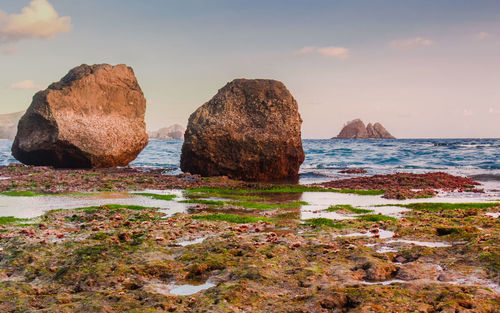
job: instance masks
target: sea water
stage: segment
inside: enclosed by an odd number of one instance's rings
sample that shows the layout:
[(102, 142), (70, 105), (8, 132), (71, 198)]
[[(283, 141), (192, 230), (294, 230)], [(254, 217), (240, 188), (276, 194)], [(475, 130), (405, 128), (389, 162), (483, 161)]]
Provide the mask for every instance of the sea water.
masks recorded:
[[(398, 172), (409, 172), (420, 173), (438, 171), (446, 172), (451, 174), (471, 177), (488, 185), (500, 183), (500, 139), (417, 139), (373, 140), (328, 140), (304, 139), (303, 145), (306, 158), (300, 169), (300, 183), (306, 183), (319, 182), (349, 177), (354, 175), (338, 173), (343, 168), (364, 168), (368, 172), (364, 175), (386, 174)], [(137, 158), (130, 165), (134, 167), (155, 168), (171, 168), (173, 175), (181, 172), (179, 168), (181, 149), (183, 141), (151, 140), (148, 145)], [(0, 165), (6, 165), (17, 162), (11, 155), (10, 151), (12, 140), (0, 140)]]

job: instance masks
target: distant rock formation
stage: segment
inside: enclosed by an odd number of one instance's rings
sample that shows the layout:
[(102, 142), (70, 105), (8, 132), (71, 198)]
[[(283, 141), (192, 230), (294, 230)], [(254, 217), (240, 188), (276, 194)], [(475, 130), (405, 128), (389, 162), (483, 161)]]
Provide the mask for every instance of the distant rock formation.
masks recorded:
[(92, 168), (124, 166), (136, 158), (148, 142), (144, 119), (146, 105), (146, 101), (132, 69), (124, 65), (113, 66), (106, 64), (99, 65), (82, 65), (73, 69), (58, 82), (51, 84), (46, 90), (36, 93), (31, 104), (26, 113), (20, 120), (17, 134), (12, 149), (13, 156), (23, 163), (33, 165), (44, 165), (62, 168)]
[(175, 140), (180, 140), (184, 139), (184, 135), (185, 129), (184, 127), (178, 124), (174, 124), (174, 125), (167, 127), (162, 128), (157, 131), (149, 133), (149, 138), (152, 139)]
[(354, 120), (349, 122), (345, 125), (337, 136), (331, 139), (395, 139), (394, 135), (393, 137), (380, 123), (371, 124), (370, 122), (365, 128), (365, 124), (359, 119)]
[(301, 137), (301, 128), (302, 120), (299, 114), (297, 103), (283, 83), (273, 80), (255, 79), (257, 80), (237, 79), (224, 86), (211, 100), (200, 107), (190, 116), (182, 149), (181, 168), (184, 172), (206, 176), (228, 176), (235, 179), (241, 179), (249, 181), (268, 181), (297, 179), (299, 168), (304, 159)]
[(22, 112), (18, 112), (6, 114), (0, 114), (0, 139), (14, 139), (15, 135), (16, 135), (18, 122), (25, 112), (21, 111)]

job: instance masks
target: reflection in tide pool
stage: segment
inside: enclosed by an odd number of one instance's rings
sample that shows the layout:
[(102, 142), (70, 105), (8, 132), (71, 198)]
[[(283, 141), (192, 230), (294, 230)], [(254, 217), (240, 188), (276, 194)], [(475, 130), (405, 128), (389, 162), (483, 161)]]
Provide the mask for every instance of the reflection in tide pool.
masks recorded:
[(72, 209), (93, 206), (97, 206), (109, 204), (132, 205), (139, 205), (139, 206), (160, 208), (160, 212), (162, 212), (169, 216), (179, 212), (186, 212), (188, 204), (176, 202), (184, 199), (182, 190), (170, 190), (162, 191), (146, 190), (147, 193), (168, 194), (173, 194), (177, 196), (173, 201), (159, 200), (146, 196), (135, 195), (130, 193), (95, 193), (84, 195), (73, 196), (68, 195), (54, 196), (53, 195), (29, 197), (13, 197), (0, 195), (0, 216), (13, 216), (19, 218), (30, 218), (37, 217), (50, 210), (61, 209)]
[(215, 286), (215, 284), (207, 281), (206, 283), (199, 285), (183, 284), (185, 285), (175, 285), (171, 286), (170, 293), (170, 294), (178, 296), (183, 296), (192, 295), (199, 292), (210, 288)]
[(328, 212), (324, 210), (333, 205), (344, 205), (348, 204), (359, 208), (373, 210), (372, 214), (379, 214), (386, 215), (398, 218), (402, 217), (402, 213), (410, 210), (406, 208), (395, 205), (399, 204), (422, 203), (455, 203), (474, 202), (487, 203), (493, 199), (495, 195), (477, 193), (469, 195), (465, 199), (461, 194), (451, 193), (439, 195), (433, 198), (397, 200), (391, 199), (385, 199), (380, 196), (375, 196), (328, 192), (304, 192), (299, 200), (309, 203), (301, 207), (301, 219), (322, 218), (337, 219), (339, 220), (356, 218), (357, 214), (340, 214), (336, 212)]

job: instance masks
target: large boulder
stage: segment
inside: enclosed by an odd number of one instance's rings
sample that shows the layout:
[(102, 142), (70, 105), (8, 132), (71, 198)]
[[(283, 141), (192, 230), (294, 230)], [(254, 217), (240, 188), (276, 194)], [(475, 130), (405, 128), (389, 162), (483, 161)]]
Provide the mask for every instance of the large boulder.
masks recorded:
[(283, 83), (273, 80), (259, 79), (255, 80), (237, 79), (224, 86), (211, 100), (200, 107), (190, 116), (185, 135), (185, 140), (182, 148), (181, 167), (182, 171), (209, 176), (227, 176), (231, 178), (252, 181), (272, 181), (297, 179), (299, 168), (304, 159), (301, 137), (301, 128), (302, 120), (299, 114), (297, 103)]
[(13, 156), (21, 162), (31, 165), (47, 165), (62, 168), (90, 168), (124, 166), (136, 158), (148, 142), (144, 119), (146, 105), (146, 101), (132, 69), (124, 65), (113, 66), (105, 64), (99, 65), (82, 65), (73, 69), (58, 82), (51, 85), (45, 90), (35, 94), (31, 105), (19, 122), (18, 131), (12, 149)]

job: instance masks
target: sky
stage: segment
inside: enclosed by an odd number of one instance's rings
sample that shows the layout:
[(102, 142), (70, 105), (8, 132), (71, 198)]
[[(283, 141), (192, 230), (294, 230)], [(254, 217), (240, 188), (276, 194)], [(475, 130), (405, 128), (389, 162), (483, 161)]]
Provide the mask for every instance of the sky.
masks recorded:
[(177, 123), (185, 126), (191, 113), (211, 98), (228, 82), (236, 78), (268, 78), (282, 81), (297, 101), (303, 121), (303, 138), (329, 138), (335, 136), (347, 121), (360, 117), (365, 122), (380, 122), (397, 138), (500, 138), (500, 0), (418, 0), (413, 1), (387, 0), (280, 0), (0, 0), (0, 114), (24, 110), (28, 107), (34, 94), (65, 75), (70, 69), (81, 64), (127, 64), (133, 68), (147, 100), (146, 126), (150, 131)]

